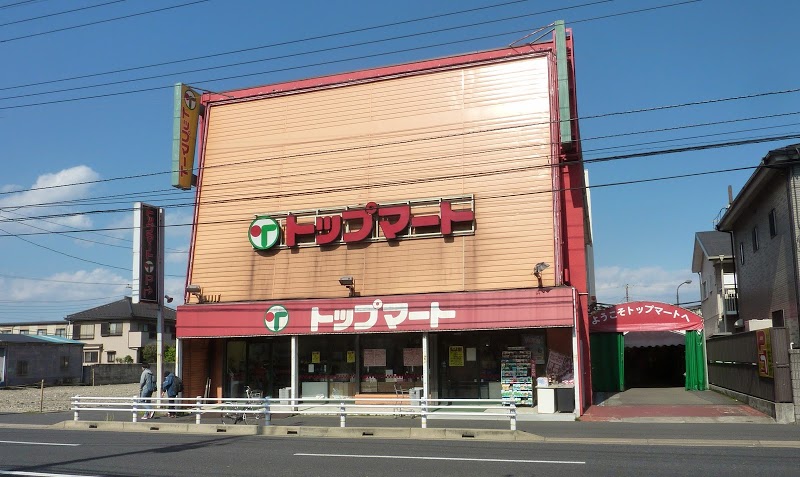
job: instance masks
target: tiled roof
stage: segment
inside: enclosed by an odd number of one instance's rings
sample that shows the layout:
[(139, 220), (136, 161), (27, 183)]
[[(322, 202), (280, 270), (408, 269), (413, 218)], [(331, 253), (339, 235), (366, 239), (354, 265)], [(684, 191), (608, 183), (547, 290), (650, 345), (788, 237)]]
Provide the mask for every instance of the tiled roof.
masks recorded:
[[(133, 304), (130, 297), (124, 297), (123, 299), (104, 305), (72, 314), (67, 316), (66, 320), (71, 322), (78, 321), (117, 320), (128, 320), (136, 318), (150, 319), (155, 320), (157, 313), (155, 305), (141, 303)], [(165, 322), (174, 322), (176, 318), (176, 312), (173, 308), (163, 307), (162, 312), (163, 318)]]
[(703, 232), (697, 232), (696, 236), (707, 258), (708, 257), (719, 257), (717, 256), (732, 257), (732, 252), (731, 239), (729, 233), (714, 231), (707, 231)]

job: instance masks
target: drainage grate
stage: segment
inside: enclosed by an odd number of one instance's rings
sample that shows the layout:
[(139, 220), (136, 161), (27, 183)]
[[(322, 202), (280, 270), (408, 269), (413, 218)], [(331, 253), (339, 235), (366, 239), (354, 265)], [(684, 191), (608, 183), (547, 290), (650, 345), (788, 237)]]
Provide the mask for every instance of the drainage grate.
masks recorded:
[(287, 435), (297, 435), (298, 433), (298, 431), (294, 430), (287, 430)]
[(370, 431), (364, 431), (363, 433), (362, 431), (362, 436), (374, 436), (374, 433)]
[(219, 432), (224, 433), (226, 432), (226, 429), (224, 428), (218, 428), (217, 427), (216, 432), (221, 433)]
[(473, 433), (462, 433), (461, 437), (464, 438), (475, 438), (475, 434)]

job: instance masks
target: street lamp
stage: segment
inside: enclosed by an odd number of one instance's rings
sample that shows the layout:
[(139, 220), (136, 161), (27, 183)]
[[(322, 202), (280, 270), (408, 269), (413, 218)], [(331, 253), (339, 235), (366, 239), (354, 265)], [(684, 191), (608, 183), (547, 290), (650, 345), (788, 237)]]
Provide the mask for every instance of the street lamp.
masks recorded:
[(676, 290), (676, 306), (680, 306), (679, 291), (680, 287), (685, 284), (691, 284), (692, 282), (692, 280), (685, 280), (685, 281), (678, 285), (677, 289)]

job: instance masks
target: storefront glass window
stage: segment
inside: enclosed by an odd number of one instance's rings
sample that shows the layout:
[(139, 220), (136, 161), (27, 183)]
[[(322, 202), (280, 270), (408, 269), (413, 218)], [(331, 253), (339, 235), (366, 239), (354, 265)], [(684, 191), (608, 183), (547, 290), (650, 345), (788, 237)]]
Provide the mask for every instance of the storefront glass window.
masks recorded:
[(361, 337), (360, 392), (394, 393), (397, 388), (407, 389), (422, 386), (422, 336), (419, 332), (418, 333), (396, 334), (366, 335)]

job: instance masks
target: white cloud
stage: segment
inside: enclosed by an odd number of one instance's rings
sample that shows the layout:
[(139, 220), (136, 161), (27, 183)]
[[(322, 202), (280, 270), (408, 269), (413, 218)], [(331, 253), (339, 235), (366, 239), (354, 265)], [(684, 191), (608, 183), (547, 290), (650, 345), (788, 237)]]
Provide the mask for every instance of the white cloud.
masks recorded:
[[(75, 209), (68, 206), (57, 204), (87, 197), (95, 184), (85, 184), (97, 180), (101, 177), (88, 166), (81, 165), (57, 172), (40, 175), (29, 189), (0, 197), (0, 208), (6, 209), (2, 215), (12, 218), (28, 215), (40, 216), (44, 215), (68, 213)], [(36, 226), (50, 230), (57, 230), (66, 227), (84, 228), (91, 226), (92, 222), (88, 216), (76, 215), (72, 216), (50, 218), (45, 221), (37, 221)], [(30, 231), (34, 229), (17, 224), (11, 232)], [(17, 185), (2, 185), (0, 189), (5, 190), (19, 190)], [(26, 207), (37, 204), (54, 204), (36, 208)]]
[(686, 280), (692, 280), (691, 284), (682, 285), (680, 289), (680, 302), (685, 303), (699, 300), (699, 287), (696, 276), (689, 269), (667, 270), (658, 266), (651, 266), (639, 268), (627, 268), (615, 266), (598, 268), (595, 272), (596, 291), (598, 303), (615, 304), (626, 301), (626, 284), (629, 301), (656, 301), (675, 304), (676, 298), (676, 291), (678, 286)]
[(98, 268), (93, 270), (82, 270), (74, 272), (65, 272), (53, 274), (38, 280), (32, 280), (9, 278), (4, 280), (4, 296), (11, 301), (37, 301), (52, 300), (54, 304), (67, 300), (95, 299), (108, 297), (130, 295), (130, 290), (125, 286), (131, 282), (131, 276), (123, 276), (117, 273)]

